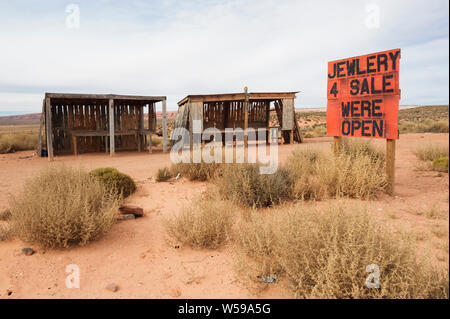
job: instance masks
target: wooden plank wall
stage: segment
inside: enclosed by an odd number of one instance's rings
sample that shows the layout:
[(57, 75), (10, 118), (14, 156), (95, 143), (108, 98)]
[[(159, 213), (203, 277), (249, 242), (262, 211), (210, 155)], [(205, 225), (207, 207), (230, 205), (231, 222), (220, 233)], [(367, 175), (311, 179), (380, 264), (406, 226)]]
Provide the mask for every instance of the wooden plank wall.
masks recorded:
[[(222, 101), (218, 102), (205, 102), (203, 105), (203, 110), (204, 128), (214, 127), (222, 130), (226, 128), (244, 128), (244, 101)], [(268, 126), (268, 111), (270, 101), (262, 100), (254, 101), (250, 100), (248, 113), (248, 127), (257, 128), (264, 128)]]
[[(85, 100), (77, 99), (71, 100), (51, 99), (52, 111), (52, 128), (54, 140), (54, 150), (55, 154), (60, 154), (73, 152), (73, 146), (70, 131), (74, 130), (87, 131), (106, 131), (109, 127), (108, 123), (109, 119), (108, 100)], [(134, 130), (139, 129), (140, 114), (143, 110), (144, 103), (140, 101), (119, 101), (115, 100), (115, 130)], [(105, 151), (106, 140), (106, 136), (77, 136), (77, 148), (80, 153)], [(137, 150), (138, 139), (136, 134), (127, 136), (115, 136), (116, 150)]]

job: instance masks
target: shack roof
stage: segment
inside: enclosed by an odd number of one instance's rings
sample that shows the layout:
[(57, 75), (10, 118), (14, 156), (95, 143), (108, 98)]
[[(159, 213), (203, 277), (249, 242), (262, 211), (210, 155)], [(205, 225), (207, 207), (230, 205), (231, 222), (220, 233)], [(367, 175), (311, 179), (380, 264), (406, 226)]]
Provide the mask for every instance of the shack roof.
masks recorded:
[[(245, 93), (239, 93), (214, 94), (198, 95), (189, 95), (185, 97), (185, 98), (178, 102), (178, 105), (181, 105), (189, 101), (194, 101), (198, 102), (201, 101), (205, 102), (228, 101), (234, 101), (245, 100)], [(301, 91), (296, 91), (294, 92), (258, 92), (248, 93), (249, 100), (274, 100), (286, 98), (295, 98), (297, 93)]]
[(68, 99), (66, 100), (73, 99), (93, 100), (97, 99), (102, 100), (116, 99), (114, 100), (129, 100), (144, 101), (148, 101), (157, 102), (166, 100), (166, 96), (144, 96), (128, 95), (106, 94), (86, 94), (64, 93), (45, 93), (45, 98), (58, 99)]

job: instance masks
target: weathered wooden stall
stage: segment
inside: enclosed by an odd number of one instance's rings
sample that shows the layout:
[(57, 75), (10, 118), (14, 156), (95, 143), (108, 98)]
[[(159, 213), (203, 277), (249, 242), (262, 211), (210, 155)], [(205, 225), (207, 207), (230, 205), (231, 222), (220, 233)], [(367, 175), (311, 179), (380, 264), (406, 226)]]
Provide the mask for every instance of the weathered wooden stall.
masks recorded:
[[(266, 137), (270, 128), (270, 112), (272, 105), (276, 112), (281, 131), (281, 134), (285, 143), (302, 142), (302, 138), (298, 124), (295, 118), (294, 100), (297, 92), (290, 92), (272, 93), (268, 92), (260, 93), (248, 93), (246, 87), (243, 93), (199, 95), (188, 95), (178, 103), (179, 107), (175, 122), (174, 133), (177, 128), (186, 128), (192, 136), (192, 120), (201, 120), (202, 126), (202, 130), (212, 127), (219, 129), (224, 133), (225, 128), (241, 128), (244, 130), (248, 128), (264, 128), (267, 130)], [(175, 141), (172, 137), (172, 143)]]
[[(42, 143), (42, 134), (44, 130), (49, 161), (53, 159), (54, 154), (72, 153), (76, 155), (88, 152), (109, 152), (111, 156), (118, 150), (132, 150), (143, 151), (148, 143), (148, 150), (152, 153), (151, 135), (156, 129), (156, 103), (162, 102), (162, 110), (163, 152), (167, 151), (166, 96), (147, 96), (79, 94), (46, 93), (43, 103), (38, 148), (38, 154), (41, 155)], [(144, 113), (146, 107), (148, 111), (148, 125), (145, 129)]]

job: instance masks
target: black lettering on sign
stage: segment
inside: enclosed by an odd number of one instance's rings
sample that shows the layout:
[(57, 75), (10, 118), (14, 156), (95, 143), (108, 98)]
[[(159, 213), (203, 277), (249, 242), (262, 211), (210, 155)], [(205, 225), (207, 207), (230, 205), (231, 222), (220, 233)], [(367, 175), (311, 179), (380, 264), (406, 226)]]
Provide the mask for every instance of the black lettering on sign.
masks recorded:
[(360, 120), (356, 120), (354, 119), (352, 120), (351, 131), (351, 136), (354, 136), (354, 133), (355, 131), (360, 129), (361, 128), (361, 124)]
[(380, 121), (374, 120), (373, 119), (372, 128), (372, 136), (384, 137), (383, 136), (383, 126), (384, 120), (378, 120)]
[(338, 62), (337, 65), (337, 76), (338, 78), (343, 77), (345, 77), (345, 73), (342, 73), (343, 70), (344, 72), (344, 68), (342, 67), (345, 63), (345, 61), (341, 62)]
[(382, 112), (376, 112), (379, 111), (381, 107), (378, 105), (376, 104), (382, 103), (382, 99), (375, 99), (377, 100), (372, 100), (372, 116), (375, 117), (380, 117), (382, 116)]
[(381, 67), (383, 64), (384, 68), (384, 72), (386, 72), (388, 69), (387, 58), (388, 58), (386, 54), (379, 54), (377, 57), (377, 72), (379, 72), (381, 71)]
[(371, 68), (375, 66), (375, 63), (370, 60), (376, 59), (376, 55), (372, 55), (374, 56), (368, 56), (367, 59), (367, 74), (373, 73), (377, 72), (377, 69), (375, 68)]
[(383, 75), (382, 86), (383, 93), (391, 93), (395, 91), (392, 89), (387, 89), (388, 86), (391, 86), (392, 83), (389, 81), (386, 80), (394, 78), (393, 77), (393, 75), (391, 74), (387, 75)]
[(362, 81), (361, 89), (360, 93), (361, 95), (365, 93), (368, 94), (369, 94), (369, 88), (368, 79), (366, 78), (365, 77)]
[(343, 117), (347, 117), (349, 116), (350, 106), (350, 102), (344, 103), (346, 102), (342, 102), (341, 105), (342, 118)]
[(360, 117), (361, 115), (360, 113), (356, 113), (359, 111), (359, 107), (356, 105), (360, 104), (360, 101), (352, 101), (351, 104), (351, 116), (354, 117)]
[(349, 120), (344, 120), (343, 122), (342, 120), (341, 130), (342, 134), (347, 136), (348, 135), (350, 134), (350, 124)]
[(356, 61), (356, 69), (357, 75), (362, 75), (366, 74), (366, 70), (361, 71), (360, 69), (359, 60), (358, 58)]
[(380, 94), (381, 92), (381, 90), (376, 90), (375, 87), (375, 77), (372, 77), (371, 80), (371, 93), (374, 94)]
[(330, 78), (334, 78), (336, 75), (336, 63), (334, 63), (333, 66), (333, 74), (328, 74), (329, 79)]
[(353, 76), (355, 73), (355, 62), (356, 60), (354, 59), (352, 60), (347, 60), (347, 75), (349, 76)]
[(392, 64), (392, 70), (395, 71), (397, 70), (397, 59), (399, 56), (400, 52), (399, 50), (394, 53), (390, 52), (389, 53), (389, 57), (391, 58)]
[(353, 95), (358, 95), (359, 91), (359, 87), (360, 81), (357, 79), (353, 79), (352, 81), (351, 79), (350, 86), (351, 87), (350, 94)]
[(365, 111), (367, 111), (367, 117), (370, 117), (371, 115), (371, 105), (370, 101), (364, 100), (362, 100), (361, 103), (361, 116), (364, 117), (365, 115)]
[(330, 95), (334, 95), (334, 97), (336, 97), (338, 93), (337, 86), (337, 82), (335, 82), (332, 87), (330, 91)]
[[(364, 136), (370, 136), (370, 132), (369, 130), (370, 128), (370, 126), (366, 125), (372, 122), (372, 120), (363, 120), (362, 123), (362, 130), (361, 135)], [(370, 106), (370, 101), (369, 104)], [(367, 100), (366, 102), (368, 102)], [(369, 131), (368, 133), (367, 131), (368, 131)]]

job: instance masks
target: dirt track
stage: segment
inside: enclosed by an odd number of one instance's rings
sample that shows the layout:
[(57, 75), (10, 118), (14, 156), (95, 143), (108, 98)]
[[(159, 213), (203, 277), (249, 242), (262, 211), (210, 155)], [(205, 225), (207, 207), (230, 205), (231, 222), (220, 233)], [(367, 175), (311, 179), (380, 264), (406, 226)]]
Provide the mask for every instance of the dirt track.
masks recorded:
[[(13, 154), (0, 155), (0, 210), (8, 207), (8, 195), (18, 192), (26, 179), (36, 174), (45, 166), (62, 164), (89, 169), (108, 166), (115, 167), (132, 176), (138, 184), (138, 190), (126, 201), (143, 207), (147, 215), (143, 218), (119, 223), (103, 238), (84, 247), (77, 247), (66, 250), (46, 250), (32, 246), (37, 252), (31, 256), (21, 255), (21, 248), (30, 246), (16, 239), (0, 243), (0, 298), (215, 298), (290, 297), (285, 291), (277, 287), (266, 289), (261, 295), (253, 295), (243, 286), (233, 269), (233, 247), (226, 246), (216, 250), (194, 250), (188, 247), (175, 248), (167, 244), (162, 223), (163, 216), (176, 213), (193, 198), (201, 193), (206, 187), (206, 183), (192, 182), (182, 179), (169, 183), (156, 183), (154, 177), (157, 169), (170, 164), (169, 154), (158, 152), (151, 155), (144, 153), (118, 153), (113, 159), (104, 154), (89, 154), (57, 157), (54, 163), (49, 164), (46, 158), (24, 158), (33, 152), (20, 152)], [(390, 223), (410, 233), (422, 234), (424, 238), (419, 244), (425, 250), (431, 252), (438, 264), (448, 260), (448, 238), (437, 237), (432, 230), (436, 222), (448, 226), (449, 177), (444, 173), (439, 178), (436, 172), (416, 171), (415, 167), (418, 162), (412, 152), (420, 143), (448, 143), (449, 134), (407, 134), (402, 136), (397, 144), (396, 177), (396, 196), (391, 197), (381, 193), (378, 199), (367, 203), (373, 212)], [(293, 150), (310, 146), (329, 148), (331, 138), (313, 138), (302, 144), (280, 146), (279, 153), (281, 162)], [(69, 263), (80, 266), (81, 288), (77, 289), (66, 289), (66, 267)], [(440, 214), (437, 219), (431, 219), (416, 212), (436, 207)], [(113, 282), (120, 287), (115, 293), (106, 290), (105, 286)], [(8, 297), (7, 289), (13, 293)], [(385, 143), (381, 139), (375, 143)]]

